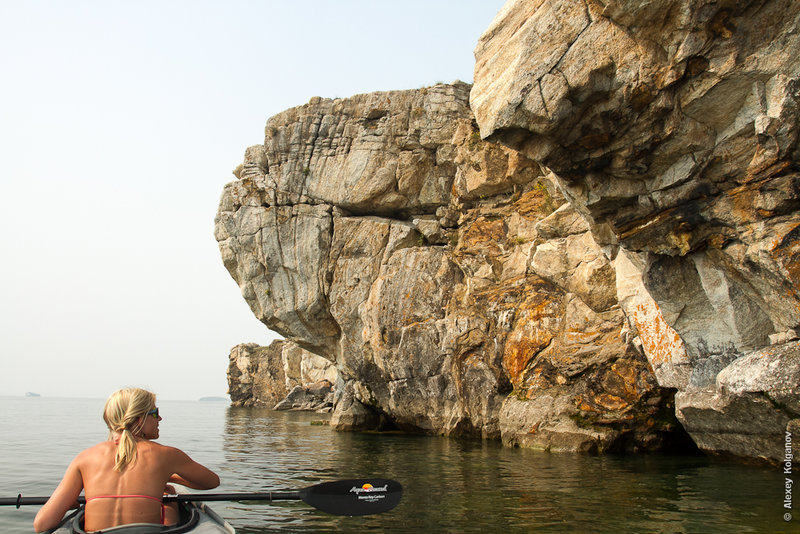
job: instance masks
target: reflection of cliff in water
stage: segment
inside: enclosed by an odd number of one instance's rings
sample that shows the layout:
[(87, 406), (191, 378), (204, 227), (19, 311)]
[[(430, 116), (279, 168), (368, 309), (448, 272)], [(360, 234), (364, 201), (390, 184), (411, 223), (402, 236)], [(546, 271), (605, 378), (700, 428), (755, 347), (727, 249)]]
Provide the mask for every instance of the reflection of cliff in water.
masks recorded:
[[(320, 414), (301, 412), (277, 412), (264, 408), (232, 407), (227, 409), (223, 451), (227, 461), (246, 464), (255, 479), (270, 481), (274, 485), (291, 487), (307, 485), (309, 473), (297, 480), (291, 475), (300, 467), (318, 472), (319, 481), (328, 477), (343, 478), (340, 474), (333, 474), (325, 467), (329, 464), (328, 455), (334, 447), (332, 439), (338, 436), (326, 428), (322, 430), (311, 423), (322, 420)], [(303, 458), (314, 458), (313, 464), (300, 464)]]
[(523, 532), (556, 527), (557, 531), (628, 532), (685, 532), (780, 531), (785, 525), (774, 497), (782, 482), (775, 470), (723, 463), (699, 456), (677, 457), (655, 456), (625, 457), (610, 455), (597, 457), (554, 454), (502, 447), (498, 442), (389, 434), (341, 433), (326, 426), (312, 425), (321, 415), (253, 408), (229, 408), (226, 415), (224, 445), (225, 467), (222, 476), (236, 477), (242, 491), (293, 489), (336, 479), (378, 476), (399, 480), (404, 486), (404, 497), (398, 508), (385, 516), (350, 518), (324, 515), (301, 503), (252, 503), (231, 505), (238, 524), (261, 526), (269, 524), (302, 532), (381, 530), (391, 518), (391, 532), (418, 532), (436, 530), (452, 532), (502, 531)]

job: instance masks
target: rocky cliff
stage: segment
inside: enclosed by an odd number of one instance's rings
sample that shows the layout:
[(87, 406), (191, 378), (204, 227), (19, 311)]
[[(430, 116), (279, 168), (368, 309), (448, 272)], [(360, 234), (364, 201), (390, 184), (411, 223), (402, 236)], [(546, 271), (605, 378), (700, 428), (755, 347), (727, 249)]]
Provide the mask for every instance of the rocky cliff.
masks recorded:
[(332, 403), (332, 395), (328, 395), (337, 378), (337, 372), (332, 363), (301, 348), (293, 343), (277, 339), (269, 346), (263, 347), (253, 343), (241, 344), (232, 348), (229, 357), (229, 365), (227, 373), (231, 402), (232, 406), (262, 406), (277, 409), (298, 409), (318, 411), (327, 411)]
[(256, 316), (277, 333), (335, 364), (338, 371), (333, 425), (341, 429), (386, 426), (429, 433), (500, 438), (507, 443), (554, 450), (595, 451), (656, 449), (681, 443), (684, 427), (702, 450), (782, 460), (783, 431), (798, 422), (800, 367), (796, 329), (800, 323), (797, 111), (800, 6), (791, 2), (687, 2), (511, 0), (477, 43), (474, 87), (462, 83), (330, 100), (317, 98), (268, 120), (264, 144), (249, 148), (233, 182), (224, 188), (215, 229), (224, 262)]
[(509, 2), (479, 42), (471, 101), (482, 136), (515, 148), (551, 169), (573, 207), (581, 213), (626, 287), (618, 283), (619, 301), (636, 332), (661, 385), (679, 389), (676, 399), (679, 418), (701, 448), (749, 456), (779, 457), (785, 426), (798, 415), (798, 286), (798, 82), (800, 42), (797, 2), (670, 1), (657, 4), (637, 1), (575, 2)]

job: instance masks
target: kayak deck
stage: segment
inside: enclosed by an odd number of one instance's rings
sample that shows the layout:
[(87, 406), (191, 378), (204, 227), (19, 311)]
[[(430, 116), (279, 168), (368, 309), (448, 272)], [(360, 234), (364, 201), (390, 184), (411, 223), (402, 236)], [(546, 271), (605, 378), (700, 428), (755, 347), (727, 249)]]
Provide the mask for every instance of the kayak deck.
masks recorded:
[[(185, 533), (202, 534), (236, 534), (235, 529), (213, 510), (204, 503), (186, 502), (181, 502), (179, 506), (181, 514), (180, 520), (176, 525), (168, 526), (141, 523), (114, 527), (97, 532), (112, 534), (181, 534)], [(59, 525), (54, 529), (47, 531), (46, 534), (88, 534), (83, 528), (83, 506), (78, 511), (65, 517)]]

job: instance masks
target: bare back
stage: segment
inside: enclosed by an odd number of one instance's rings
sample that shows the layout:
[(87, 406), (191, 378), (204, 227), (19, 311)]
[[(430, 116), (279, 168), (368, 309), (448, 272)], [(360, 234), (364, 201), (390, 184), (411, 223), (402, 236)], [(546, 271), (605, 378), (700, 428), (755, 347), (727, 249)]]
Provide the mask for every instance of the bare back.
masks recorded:
[[(137, 460), (120, 472), (114, 469), (117, 446), (114, 442), (103, 442), (81, 452), (68, 467), (61, 483), (42, 510), (42, 524), (49, 528), (54, 518), (57, 522), (84, 489), (86, 498), (85, 527), (87, 531), (99, 530), (131, 523), (162, 523), (162, 505), (160, 501), (167, 483), (173, 482), (197, 489), (210, 489), (219, 485), (219, 479), (215, 473), (193, 460), (181, 450), (146, 440), (139, 440), (137, 444)], [(135, 495), (143, 497), (118, 497), (124, 495)]]
[[(78, 458), (77, 466), (82, 476), (87, 501), (85, 530), (96, 530), (129, 523), (161, 523), (162, 506), (159, 501), (167, 483), (174, 472), (174, 449), (147, 441), (140, 441), (137, 445), (137, 461), (122, 472), (114, 470), (116, 446), (113, 442), (104, 442), (84, 451)], [(125, 495), (140, 495), (152, 498), (140, 497), (118, 497)]]

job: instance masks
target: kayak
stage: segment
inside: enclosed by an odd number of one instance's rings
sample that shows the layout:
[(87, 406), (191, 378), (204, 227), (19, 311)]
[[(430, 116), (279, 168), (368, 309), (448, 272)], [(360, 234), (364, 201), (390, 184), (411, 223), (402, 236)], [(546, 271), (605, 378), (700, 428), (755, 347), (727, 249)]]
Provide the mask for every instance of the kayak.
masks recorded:
[[(112, 534), (181, 534), (185, 533), (202, 534), (236, 534), (235, 529), (206, 504), (201, 502), (179, 502), (180, 518), (178, 524), (171, 526), (165, 526), (141, 523), (120, 526), (102, 530), (97, 532)], [(57, 527), (46, 532), (46, 534), (87, 534), (83, 527), (84, 506), (81, 506), (79, 510), (65, 517)]]

